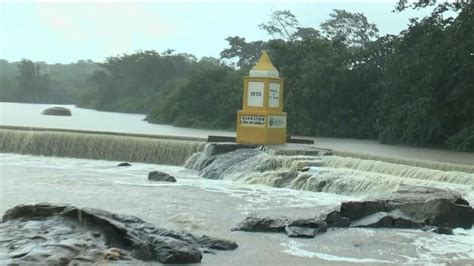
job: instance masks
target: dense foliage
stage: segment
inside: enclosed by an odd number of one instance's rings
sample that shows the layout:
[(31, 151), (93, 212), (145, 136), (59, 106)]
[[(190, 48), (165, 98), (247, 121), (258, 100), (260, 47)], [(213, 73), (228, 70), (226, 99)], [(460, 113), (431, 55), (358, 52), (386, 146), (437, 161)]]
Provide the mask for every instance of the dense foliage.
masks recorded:
[(43, 62), (35, 62), (25, 59), (19, 62), (10, 62), (0, 59), (0, 101), (13, 102), (42, 103), (57, 103), (70, 104), (77, 103), (83, 93), (84, 88), (88, 86), (88, 80), (92, 73), (100, 67), (97, 64), (89, 60), (85, 61), (81, 60), (75, 63), (69, 64), (47, 64)]
[(240, 109), (242, 97), (242, 80), (241, 78), (244, 73), (233, 69), (218, 62), (211, 62), (204, 60), (200, 60), (185, 78), (171, 81), (155, 96), (155, 107), (150, 113), (148, 117), (148, 122), (169, 123), (179, 126), (186, 126), (212, 128), (230, 128), (235, 126), (236, 116), (236, 110)]
[(103, 69), (94, 72), (89, 81), (89, 90), (84, 95), (80, 102), (80, 106), (101, 110), (144, 113), (148, 111), (154, 103), (151, 100), (151, 96), (158, 92), (164, 85), (167, 81), (183, 77), (191, 67), (193, 58), (185, 54), (175, 55), (171, 55), (172, 51), (168, 51), (161, 55), (154, 51), (141, 51), (130, 55), (121, 55), (107, 58), (104, 63), (99, 64)]
[[(236, 121), (236, 112), (242, 105), (242, 78), (256, 62), (262, 49), (266, 49), (285, 80), (285, 109), (288, 113), (289, 132), (293, 134), (377, 139), (385, 143), (449, 147), (457, 150), (474, 151), (474, 5), (465, 3), (452, 4), (444, 3), (437, 6), (430, 16), (420, 19), (412, 19), (408, 28), (397, 35), (379, 36), (377, 27), (362, 14), (336, 9), (319, 28), (303, 27), (290, 11), (275, 11), (268, 21), (258, 26), (274, 38), (269, 41), (246, 41), (244, 37), (232, 36), (227, 38), (229, 46), (221, 52), (221, 59), (203, 58), (199, 60), (188, 54), (174, 54), (171, 49), (162, 53), (147, 51), (110, 57), (102, 64), (83, 61), (69, 65), (54, 65), (36, 64), (27, 60), (17, 63), (0, 62), (0, 100), (34, 102), (73, 102), (85, 107), (103, 110), (148, 113), (147, 120), (153, 123), (167, 123), (180, 126), (233, 129)], [(430, 0), (413, 4), (414, 9), (437, 4)], [(407, 1), (401, 0), (395, 9), (400, 12), (409, 7)]]
[(383, 78), (383, 92), (377, 124), (377, 133), (380, 140), (389, 143), (424, 144), (439, 145), (445, 143), (458, 150), (474, 150), (474, 28), (474, 5), (462, 5), (456, 19), (444, 19), (442, 15), (447, 6), (439, 6), (430, 17), (417, 21), (413, 21), (408, 29), (401, 33), (395, 43), (393, 52), (388, 58)]

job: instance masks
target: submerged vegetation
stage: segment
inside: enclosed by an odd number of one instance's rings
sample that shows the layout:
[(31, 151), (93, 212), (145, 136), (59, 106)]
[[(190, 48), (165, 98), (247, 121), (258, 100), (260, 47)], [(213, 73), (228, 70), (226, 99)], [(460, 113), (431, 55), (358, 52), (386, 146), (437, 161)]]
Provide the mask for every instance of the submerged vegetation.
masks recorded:
[[(221, 59), (206, 57), (198, 59), (194, 55), (175, 53), (172, 49), (161, 53), (153, 51), (140, 51), (133, 54), (113, 56), (100, 63), (85, 61), (67, 65), (35, 64), (27, 59), (15, 64), (0, 59), (0, 100), (41, 103), (73, 103), (82, 107), (112, 111), (146, 113), (150, 123), (168, 123), (181, 126), (216, 128), (231, 128), (235, 126), (235, 112), (241, 107), (242, 93), (242, 78), (255, 63), (262, 49), (266, 49), (285, 80), (285, 108), (288, 113), (289, 132), (293, 134), (359, 138), (375, 138), (385, 143), (431, 146), (443, 146), (458, 150), (474, 152), (474, 5), (466, 3), (449, 4), (444, 3), (437, 6), (429, 16), (421, 19), (412, 19), (408, 28), (396, 35), (380, 36), (376, 25), (369, 22), (363, 14), (336, 10), (318, 27), (303, 27), (290, 11), (275, 11), (268, 21), (258, 26), (273, 38), (268, 41), (249, 41), (239, 36), (227, 37), (229, 46), (221, 52)], [(396, 9), (401, 11), (406, 8), (401, 0)], [(420, 1), (424, 5), (433, 1)]]

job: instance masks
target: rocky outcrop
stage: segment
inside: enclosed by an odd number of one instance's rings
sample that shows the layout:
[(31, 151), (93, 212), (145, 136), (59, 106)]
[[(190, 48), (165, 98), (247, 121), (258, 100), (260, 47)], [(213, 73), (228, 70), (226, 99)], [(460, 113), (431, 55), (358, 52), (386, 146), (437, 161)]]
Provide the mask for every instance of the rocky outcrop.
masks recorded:
[(460, 227), (467, 229), (472, 228), (474, 220), (474, 209), (470, 207), (468, 202), (458, 194), (452, 191), (427, 187), (411, 186), (400, 186), (397, 190), (387, 196), (358, 201), (342, 202), (339, 211), (330, 212), (323, 221), (312, 218), (292, 220), (287, 217), (268, 217), (260, 218), (253, 216), (246, 217), (244, 221), (238, 224), (234, 230), (256, 232), (284, 232), (291, 237), (314, 237), (318, 234), (326, 232), (327, 228), (347, 227), (366, 228), (409, 228), (422, 230), (440, 234), (452, 234), (452, 228)]
[(133, 264), (140, 263), (140, 261), (157, 261), (163, 263), (196, 263), (200, 262), (204, 253), (212, 253), (216, 250), (232, 250), (238, 248), (235, 242), (213, 238), (206, 236), (197, 236), (187, 233), (180, 233), (165, 229), (156, 227), (136, 217), (116, 214), (97, 209), (81, 208), (63, 205), (36, 204), (38, 205), (20, 205), (9, 210), (4, 214), (0, 228), (0, 238), (9, 240), (3, 242), (0, 251), (4, 251), (4, 257), (9, 259), (6, 263), (19, 264), (40, 264), (65, 265), (77, 263), (101, 263), (105, 261), (126, 261)]
[(61, 116), (70, 116), (72, 115), (70, 110), (66, 108), (62, 107), (52, 107), (44, 110), (41, 114), (44, 115)]
[(172, 176), (166, 173), (158, 171), (150, 171), (148, 175), (148, 180), (153, 181), (171, 182), (176, 182), (176, 179)]
[(320, 220), (314, 219), (290, 219), (287, 217), (259, 217), (252, 215), (248, 216), (234, 228), (231, 230), (235, 231), (258, 232), (262, 232), (285, 233), (290, 237), (313, 238), (319, 233), (323, 233), (327, 231), (327, 226), (325, 222)]
[[(391, 217), (396, 219), (408, 219), (413, 222), (422, 225), (428, 225), (442, 227), (454, 228), (459, 227), (467, 229), (471, 228), (474, 221), (474, 211), (469, 205), (467, 201), (458, 194), (452, 191), (427, 187), (405, 186), (401, 186), (398, 190), (385, 197), (381, 197), (377, 199), (370, 199), (362, 201), (358, 201), (342, 202), (340, 210), (341, 215), (348, 218), (353, 221), (379, 213), (376, 217)], [(404, 215), (398, 218), (394, 217), (394, 210), (397, 216)]]
[(249, 215), (241, 222), (231, 230), (236, 231), (259, 232), (285, 232), (286, 223), (288, 219), (285, 217), (258, 217), (253, 215)]

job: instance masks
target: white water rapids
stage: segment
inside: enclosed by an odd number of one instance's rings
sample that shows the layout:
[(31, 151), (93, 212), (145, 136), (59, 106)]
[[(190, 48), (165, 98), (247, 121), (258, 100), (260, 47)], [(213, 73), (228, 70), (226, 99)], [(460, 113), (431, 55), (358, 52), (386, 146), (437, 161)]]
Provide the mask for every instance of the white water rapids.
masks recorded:
[[(18, 204), (44, 202), (67, 204), (99, 208), (114, 212), (135, 215), (159, 226), (177, 230), (185, 230), (235, 240), (240, 246), (234, 251), (204, 256), (203, 265), (301, 265), (353, 263), (376, 264), (387, 262), (396, 264), (407, 263), (437, 263), (452, 262), (465, 263), (474, 261), (474, 230), (456, 229), (454, 237), (413, 230), (361, 229), (334, 229), (313, 239), (293, 239), (281, 234), (230, 232), (232, 227), (250, 213), (262, 215), (286, 215), (296, 217), (318, 216), (335, 208), (342, 201), (360, 199), (358, 195), (344, 195), (332, 193), (314, 192), (250, 184), (228, 180), (213, 180), (199, 177), (197, 171), (175, 166), (135, 163), (130, 167), (117, 167), (117, 161), (74, 159), (11, 154), (0, 154), (1, 184), (0, 213)], [(155, 183), (147, 180), (147, 173), (151, 170), (161, 170), (176, 176), (177, 183)]]

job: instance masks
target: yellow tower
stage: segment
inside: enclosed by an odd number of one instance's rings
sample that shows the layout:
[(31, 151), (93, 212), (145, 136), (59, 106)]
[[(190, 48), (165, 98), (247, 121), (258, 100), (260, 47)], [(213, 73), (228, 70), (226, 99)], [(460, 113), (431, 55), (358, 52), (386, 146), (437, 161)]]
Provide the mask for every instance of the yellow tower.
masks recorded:
[(283, 79), (279, 78), (279, 72), (273, 65), (266, 51), (263, 52), (258, 62), (250, 71), (249, 76), (244, 78), (243, 110), (239, 110), (237, 116), (237, 143), (250, 144), (282, 144), (286, 143), (286, 125), (287, 115), (283, 110)]

